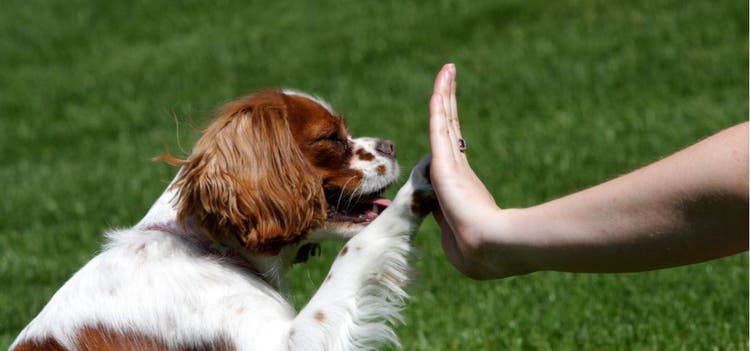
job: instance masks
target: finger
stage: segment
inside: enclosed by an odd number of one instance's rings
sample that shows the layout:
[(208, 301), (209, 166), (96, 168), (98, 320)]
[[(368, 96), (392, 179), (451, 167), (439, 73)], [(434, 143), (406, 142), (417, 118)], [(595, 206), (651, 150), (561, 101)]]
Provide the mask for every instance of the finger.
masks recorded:
[(447, 102), (448, 104), (449, 121), (451, 121), (449, 128), (452, 128), (453, 133), (458, 136), (461, 137), (459, 118), (457, 109), (456, 88), (456, 75), (455, 66), (451, 65), (448, 68), (450, 73), (449, 90)]
[(457, 72), (455, 66), (451, 64), (449, 68), (452, 73), (452, 78), (450, 88), (450, 94), (451, 100), (450, 98), (451, 113), (453, 117), (458, 118), (457, 103), (456, 97), (457, 85)]
[(445, 64), (441, 69), (435, 82), (434, 93), (438, 94), (441, 96), (445, 112), (448, 119), (449, 127), (452, 122), (452, 118), (454, 117), (451, 113), (450, 99), (451, 91), (451, 83), (454, 79), (453, 74), (454, 74), (453, 65), (451, 64)]
[(439, 160), (444, 161), (452, 160), (456, 157), (454, 154), (454, 147), (449, 132), (446, 113), (445, 112), (442, 97), (438, 94), (434, 94), (430, 101), (430, 144), (433, 160)]
[[(449, 124), (451, 123), (449, 114), (450, 108), (450, 81), (453, 79), (450, 76), (450, 65), (444, 65), (436, 77), (433, 89), (433, 96), (430, 102), (430, 110), (431, 114), (430, 123), (430, 128), (431, 146), (439, 147), (438, 150), (433, 151), (435, 158), (453, 159), (457, 156), (455, 148), (456, 136)], [(440, 145), (432, 145), (437, 142)]]
[(465, 163), (466, 158), (465, 154), (460, 151), (459, 145), (459, 141), (462, 137), (458, 116), (456, 96), (456, 69), (454, 64), (445, 64), (441, 70), (436, 80), (434, 89), (435, 93), (440, 95), (442, 99), (447, 118), (448, 137), (453, 146), (453, 155), (455, 159)]
[[(461, 131), (457, 107), (457, 103), (456, 92), (457, 88), (456, 75), (456, 69), (454, 64), (450, 64), (448, 68), (451, 77), (448, 103), (449, 107), (449, 120), (450, 122), (448, 128), (451, 128), (451, 135), (455, 136), (456, 147), (458, 147), (459, 139), (464, 139)], [(459, 149), (457, 155), (459, 160), (463, 161), (463, 163), (467, 163), (466, 154)]]

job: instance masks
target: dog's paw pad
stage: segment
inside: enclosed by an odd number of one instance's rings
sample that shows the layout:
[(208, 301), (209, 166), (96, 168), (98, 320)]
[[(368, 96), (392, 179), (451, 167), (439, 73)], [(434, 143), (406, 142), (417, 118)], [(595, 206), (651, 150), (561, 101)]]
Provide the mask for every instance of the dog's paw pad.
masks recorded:
[(431, 188), (421, 188), (417, 189), (412, 193), (411, 206), (411, 211), (416, 215), (420, 217), (424, 217), (435, 210), (438, 206), (437, 198)]

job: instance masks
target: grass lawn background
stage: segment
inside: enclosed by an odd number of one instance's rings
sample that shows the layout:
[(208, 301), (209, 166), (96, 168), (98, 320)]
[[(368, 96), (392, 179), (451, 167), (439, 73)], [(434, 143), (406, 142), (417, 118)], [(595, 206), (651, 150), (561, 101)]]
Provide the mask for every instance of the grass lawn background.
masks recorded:
[[(172, 167), (148, 161), (167, 147), (173, 152), (188, 151), (199, 127), (206, 125), (215, 106), (260, 87), (292, 87), (323, 96), (346, 116), (353, 135), (384, 136), (396, 142), (400, 162), (406, 173), (427, 151), (427, 104), (434, 75), (445, 61), (458, 64), (460, 114), (471, 163), (504, 208), (529, 206), (600, 182), (660, 158), (732, 124), (748, 120), (748, 4), (742, 1), (685, 2), (681, 1), (377, 1), (363, 2), (309, 1), (286, 2), (246, 1), (133, 1), (129, 2), (6, 0), (0, 13), (0, 216), (0, 348), (6, 348), (61, 284), (97, 252), (106, 228), (131, 226), (143, 215), (174, 174)], [(748, 254), (676, 269), (632, 274), (595, 275), (546, 272), (492, 282), (478, 282), (462, 277), (443, 259), (436, 223), (428, 218), (416, 239), (418, 280), (410, 290), (414, 298), (405, 311), (406, 324), (396, 328), (406, 350), (708, 350), (746, 350), (748, 346)], [(321, 257), (291, 271), (292, 299), (301, 307), (323, 277), (339, 245), (328, 244)]]

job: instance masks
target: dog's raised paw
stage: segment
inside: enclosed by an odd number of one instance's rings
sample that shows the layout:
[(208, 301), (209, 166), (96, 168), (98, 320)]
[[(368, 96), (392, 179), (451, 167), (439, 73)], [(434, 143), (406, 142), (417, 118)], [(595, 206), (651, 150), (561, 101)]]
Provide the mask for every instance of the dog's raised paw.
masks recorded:
[(411, 201), (411, 211), (420, 217), (423, 217), (435, 210), (438, 205), (437, 200), (430, 182), (430, 168), (431, 156), (429, 155), (423, 158), (414, 168), (411, 173), (409, 181), (413, 189)]

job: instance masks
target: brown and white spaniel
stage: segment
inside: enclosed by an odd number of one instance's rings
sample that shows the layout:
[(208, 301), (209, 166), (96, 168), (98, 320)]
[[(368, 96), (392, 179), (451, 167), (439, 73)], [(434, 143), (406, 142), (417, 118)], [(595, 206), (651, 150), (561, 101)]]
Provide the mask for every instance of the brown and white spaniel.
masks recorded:
[[(32, 322), (21, 333), (10, 349), (19, 350), (338, 350), (367, 349), (389, 342), (399, 344), (390, 324), (400, 320), (399, 312), (407, 296), (403, 289), (407, 281), (410, 238), (433, 202), (427, 175), (428, 160), (421, 161), (392, 202), (381, 197), (382, 192), (397, 180), (399, 172), (393, 143), (383, 139), (350, 137), (342, 117), (323, 101), (298, 91), (262, 91), (225, 105), (195, 145), (191, 154), (185, 161), (165, 154), (159, 158), (180, 167), (179, 173), (141, 221), (130, 229), (109, 231), (104, 249), (67, 281)], [(284, 297), (284, 273), (296, 261), (304, 261), (320, 240), (330, 238), (347, 240), (317, 292), (299, 313)]]

